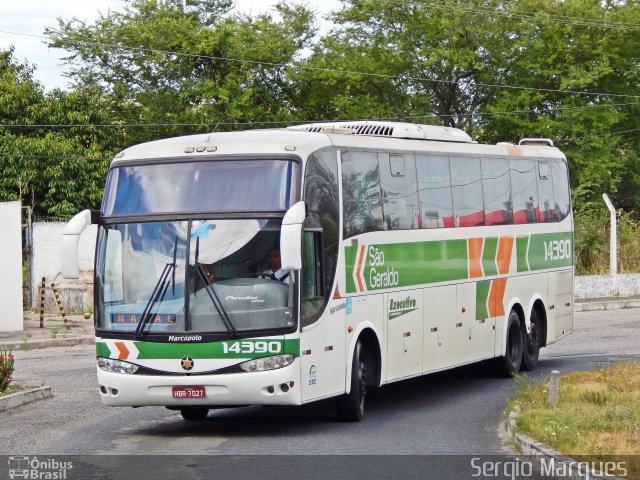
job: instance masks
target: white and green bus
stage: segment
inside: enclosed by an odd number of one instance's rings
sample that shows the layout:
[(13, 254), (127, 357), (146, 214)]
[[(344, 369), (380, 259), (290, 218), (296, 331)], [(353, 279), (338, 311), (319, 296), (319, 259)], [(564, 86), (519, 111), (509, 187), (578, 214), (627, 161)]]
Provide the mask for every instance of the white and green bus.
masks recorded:
[(191, 421), (206, 418), (210, 409), (243, 405), (299, 405), (335, 396), (338, 416), (351, 422), (363, 418), (366, 389), (483, 360), (507, 375), (537, 367), (539, 350), (571, 332), (573, 320), (573, 228), (566, 157), (548, 139), (525, 139), (518, 144), (479, 145), (461, 130), (415, 124), (367, 121), (310, 124), (286, 128), (187, 136), (141, 144), (120, 152), (111, 163), (101, 212), (83, 211), (68, 223), (63, 238), (63, 275), (77, 275), (76, 248), (79, 235), (92, 220), (99, 225), (95, 269), (95, 321), (98, 381), (102, 402), (109, 406), (167, 406)]

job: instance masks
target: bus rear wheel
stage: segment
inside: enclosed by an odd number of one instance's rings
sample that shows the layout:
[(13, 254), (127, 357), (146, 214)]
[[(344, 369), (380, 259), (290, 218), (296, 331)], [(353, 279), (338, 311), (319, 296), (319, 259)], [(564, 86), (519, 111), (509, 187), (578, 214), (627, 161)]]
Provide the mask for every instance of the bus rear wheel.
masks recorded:
[(534, 370), (538, 365), (539, 353), (542, 342), (542, 330), (540, 320), (536, 311), (537, 310), (533, 310), (531, 316), (530, 332), (523, 332), (523, 340), (524, 344), (523, 349), (523, 356), (521, 368), (522, 370), (529, 371)]
[(198, 421), (206, 419), (208, 415), (209, 408), (205, 407), (193, 406), (195, 407), (185, 407), (180, 409), (180, 412), (184, 420), (191, 421)]
[(336, 398), (336, 407), (337, 415), (341, 420), (355, 422), (359, 421), (363, 418), (364, 413), (366, 390), (365, 378), (366, 364), (364, 359), (362, 343), (359, 339), (355, 346), (352, 364), (351, 377), (351, 388), (349, 393)]
[(494, 359), (494, 370), (500, 376), (508, 377), (511, 376), (519, 371), (522, 363), (524, 343), (524, 337), (522, 331), (520, 319), (518, 313), (513, 309), (509, 315), (506, 332), (506, 348), (504, 356)]

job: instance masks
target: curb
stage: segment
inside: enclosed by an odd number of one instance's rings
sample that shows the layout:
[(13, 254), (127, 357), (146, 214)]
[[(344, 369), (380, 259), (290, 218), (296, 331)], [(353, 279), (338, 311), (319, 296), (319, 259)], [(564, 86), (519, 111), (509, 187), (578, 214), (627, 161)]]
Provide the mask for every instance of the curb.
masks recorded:
[(628, 299), (585, 301), (576, 301), (574, 304), (574, 311), (577, 312), (624, 309), (631, 308), (640, 308), (640, 299), (635, 298), (633, 299)]
[[(520, 413), (520, 409), (517, 405), (510, 413), (505, 425), (507, 433), (520, 447), (523, 454), (529, 457), (543, 458), (550, 462), (566, 465), (568, 474), (563, 478), (571, 478), (575, 480), (583, 480), (591, 478), (603, 478), (603, 473), (597, 470), (591, 468), (583, 462), (573, 459), (526, 435), (517, 433), (515, 429), (516, 425), (516, 419)], [(619, 477), (608, 475), (605, 478), (613, 480), (624, 480)]]
[(82, 344), (95, 344), (95, 336), (84, 336), (82, 337), (60, 338), (47, 339), (28, 341), (17, 341), (0, 343), (0, 351), (5, 350), (15, 351), (18, 350), (27, 350), (65, 346), (72, 346)]
[(47, 386), (37, 387), (33, 389), (19, 392), (5, 396), (0, 397), (0, 412), (46, 398), (52, 397), (53, 395), (51, 387)]

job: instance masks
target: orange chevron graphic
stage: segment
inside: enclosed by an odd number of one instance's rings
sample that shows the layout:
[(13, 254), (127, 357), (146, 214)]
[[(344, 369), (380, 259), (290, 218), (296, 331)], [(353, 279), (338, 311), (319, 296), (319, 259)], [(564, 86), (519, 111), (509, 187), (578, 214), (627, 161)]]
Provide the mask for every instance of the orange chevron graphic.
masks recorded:
[(129, 351), (126, 346), (124, 342), (115, 342), (115, 345), (119, 352), (118, 359), (121, 360), (126, 360), (128, 357), (130, 352)]
[(483, 272), (481, 260), (484, 241), (484, 238), (469, 238), (468, 240), (469, 278), (483, 277)]
[(358, 291), (362, 292), (364, 289), (362, 282), (361, 276), (360, 275), (363, 264), (364, 254), (366, 249), (364, 245), (360, 248), (360, 253), (356, 270), (356, 277), (358, 285)]
[(504, 297), (506, 286), (507, 278), (500, 278), (491, 281), (488, 303), (489, 314), (490, 318), (501, 316), (505, 315), (504, 304)]
[(509, 268), (511, 261), (512, 250), (513, 250), (514, 237), (510, 236), (499, 237), (499, 240), (496, 258), (496, 262), (499, 274), (503, 275), (509, 273)]

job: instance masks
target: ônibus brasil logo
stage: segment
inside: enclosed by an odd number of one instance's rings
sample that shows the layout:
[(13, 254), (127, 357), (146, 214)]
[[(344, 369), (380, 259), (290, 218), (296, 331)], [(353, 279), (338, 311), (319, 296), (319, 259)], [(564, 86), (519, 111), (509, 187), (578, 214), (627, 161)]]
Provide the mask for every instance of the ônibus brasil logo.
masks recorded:
[(51, 458), (43, 460), (37, 457), (19, 456), (10, 456), (8, 459), (9, 479), (18, 479), (67, 480), (67, 471), (73, 468), (72, 462), (68, 461), (62, 461)]

